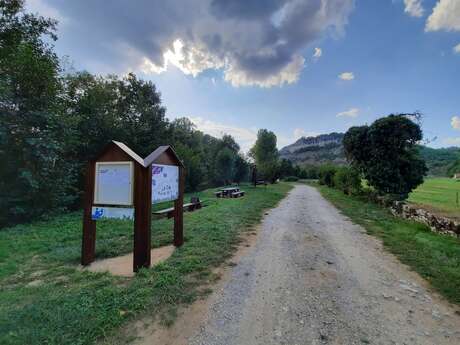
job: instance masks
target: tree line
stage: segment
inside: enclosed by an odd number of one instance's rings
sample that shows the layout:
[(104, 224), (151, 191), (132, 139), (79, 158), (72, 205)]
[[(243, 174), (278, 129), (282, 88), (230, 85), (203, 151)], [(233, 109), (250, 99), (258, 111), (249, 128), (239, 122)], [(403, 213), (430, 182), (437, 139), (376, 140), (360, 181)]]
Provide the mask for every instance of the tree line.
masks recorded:
[(186, 167), (186, 191), (193, 191), (214, 185), (247, 179), (249, 172), (249, 163), (232, 137), (228, 135), (216, 138), (198, 131), (188, 118), (180, 118), (170, 121), (166, 118), (166, 108), (162, 105), (160, 93), (152, 82), (142, 80), (133, 74), (121, 77), (115, 75), (99, 76), (84, 71), (66, 73), (60, 60), (54, 51), (52, 42), (56, 40), (56, 21), (24, 12), (24, 3), (20, 0), (0, 1), (0, 226), (31, 220), (42, 215), (80, 207), (86, 162), (93, 157), (111, 140), (117, 140), (125, 143), (143, 158), (160, 145), (168, 144), (173, 146)]

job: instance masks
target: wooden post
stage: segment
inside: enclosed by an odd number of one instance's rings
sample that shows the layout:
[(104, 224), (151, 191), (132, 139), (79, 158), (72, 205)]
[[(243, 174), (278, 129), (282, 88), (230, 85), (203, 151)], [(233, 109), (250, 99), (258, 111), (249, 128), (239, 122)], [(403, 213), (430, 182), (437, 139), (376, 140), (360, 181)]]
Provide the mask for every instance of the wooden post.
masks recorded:
[(151, 198), (152, 170), (151, 166), (145, 168), (140, 166), (136, 166), (134, 176), (134, 205), (135, 209), (134, 214), (134, 242), (133, 265), (133, 269), (136, 273), (141, 267), (150, 267), (151, 261), (151, 208), (152, 202)]
[(88, 165), (87, 169), (85, 187), (84, 204), (83, 227), (82, 247), (81, 264), (84, 265), (88, 265), (94, 261), (95, 255), (96, 227), (96, 221), (92, 220), (91, 216), (94, 194), (95, 168), (95, 163), (91, 161)]
[(175, 200), (174, 205), (175, 210), (174, 215), (174, 244), (177, 248), (182, 245), (184, 241), (183, 236), (183, 202), (184, 198), (183, 193), (184, 195), (185, 173), (185, 169), (181, 166), (179, 166), (179, 197)]

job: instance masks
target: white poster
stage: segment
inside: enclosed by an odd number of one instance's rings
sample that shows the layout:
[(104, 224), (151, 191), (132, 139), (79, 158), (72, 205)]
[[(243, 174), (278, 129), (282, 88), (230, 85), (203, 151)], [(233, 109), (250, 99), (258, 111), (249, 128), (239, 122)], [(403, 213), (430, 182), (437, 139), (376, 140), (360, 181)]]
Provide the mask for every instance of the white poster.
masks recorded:
[(113, 219), (133, 219), (134, 217), (134, 208), (127, 208), (105, 207), (92, 207), (92, 211), (91, 215), (93, 220), (108, 219), (106, 218)]
[(132, 162), (97, 162), (96, 166), (95, 187), (94, 204), (117, 205), (132, 205), (133, 183), (132, 184), (133, 174), (133, 167)]
[(179, 195), (179, 167), (177, 166), (154, 164), (152, 166), (152, 203), (158, 203), (177, 199)]

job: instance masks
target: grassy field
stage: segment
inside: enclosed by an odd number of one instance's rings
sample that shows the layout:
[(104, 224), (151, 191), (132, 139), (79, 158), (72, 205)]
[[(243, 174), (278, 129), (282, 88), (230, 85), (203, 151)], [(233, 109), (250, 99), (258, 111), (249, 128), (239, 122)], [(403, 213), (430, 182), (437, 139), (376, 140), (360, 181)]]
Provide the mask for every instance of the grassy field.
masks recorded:
[(460, 304), (460, 240), (450, 237), (433, 233), (425, 226), (421, 224), (396, 218), (386, 209), (357, 197), (348, 196), (335, 189), (322, 186), (317, 186), (322, 194), (347, 216), (351, 218), (354, 222), (363, 226), (369, 233), (382, 239), (385, 247), (397, 256), (400, 260), (429, 281), (435, 289), (452, 302)]
[(457, 193), (460, 193), (460, 182), (450, 178), (429, 178), (410, 195), (409, 200), (412, 204), (417, 204), (425, 208), (432, 210), (438, 214), (453, 218), (460, 220), (460, 206), (456, 204)]
[[(191, 302), (210, 291), (203, 286), (216, 278), (211, 270), (228, 259), (238, 243), (239, 234), (260, 221), (264, 209), (274, 207), (286, 194), (292, 186), (283, 183), (272, 186), (255, 188), (245, 185), (246, 197), (237, 199), (215, 199), (211, 189), (199, 194), (200, 198), (209, 200), (209, 205), (201, 210), (184, 215), (185, 245), (174, 252), (171, 258), (154, 268), (141, 270), (134, 278), (115, 277), (107, 273), (93, 273), (79, 270), (81, 235), (81, 213), (66, 214), (49, 221), (23, 225), (0, 231), (0, 345), (19, 344), (49, 344), (70, 345), (91, 344), (98, 340), (113, 336), (123, 323), (145, 313), (158, 316), (165, 324), (173, 322), (178, 307)], [(133, 229), (132, 222), (127, 221), (106, 220), (98, 222), (96, 249), (97, 258), (112, 257), (132, 251)], [(152, 239), (153, 247), (172, 243), (172, 220), (153, 220)]]

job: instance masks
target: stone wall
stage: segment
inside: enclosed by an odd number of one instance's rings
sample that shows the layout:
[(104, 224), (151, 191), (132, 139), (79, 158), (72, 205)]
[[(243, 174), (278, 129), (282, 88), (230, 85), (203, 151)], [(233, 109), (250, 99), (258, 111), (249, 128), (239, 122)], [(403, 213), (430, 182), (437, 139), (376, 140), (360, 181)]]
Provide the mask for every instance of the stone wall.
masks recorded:
[(460, 223), (452, 220), (448, 218), (439, 216), (432, 213), (426, 210), (418, 208), (412, 205), (402, 202), (394, 202), (390, 207), (391, 212), (395, 215), (403, 218), (413, 220), (428, 225), (433, 232), (444, 234), (456, 237), (460, 237)]

